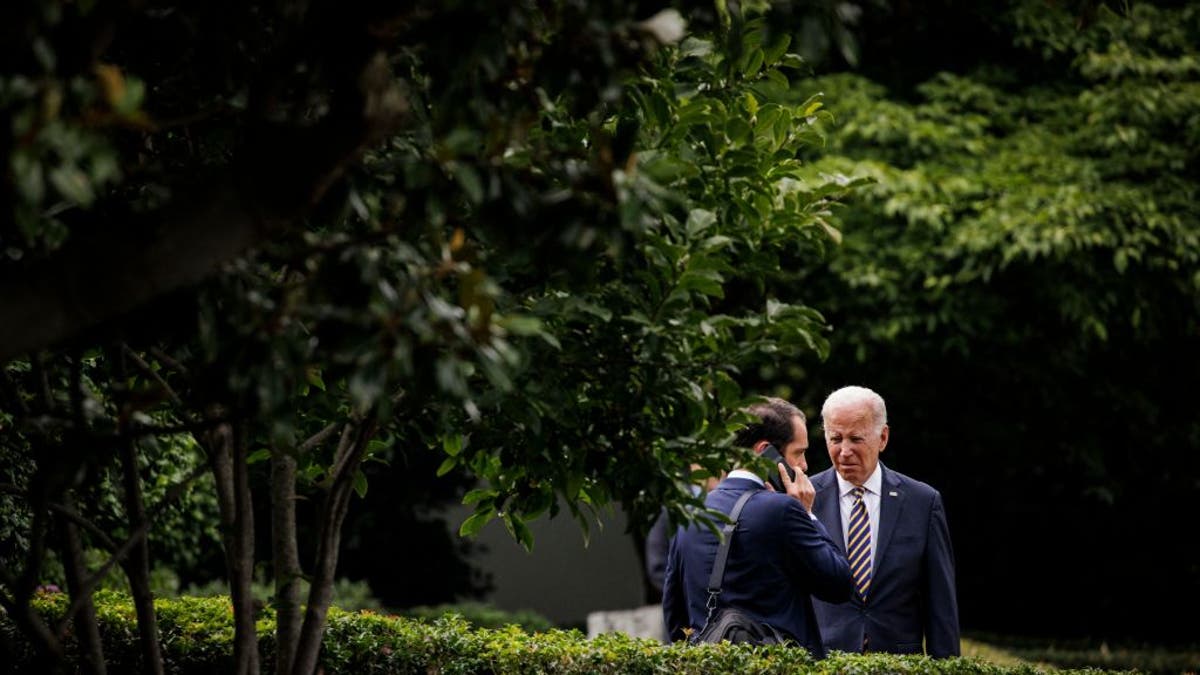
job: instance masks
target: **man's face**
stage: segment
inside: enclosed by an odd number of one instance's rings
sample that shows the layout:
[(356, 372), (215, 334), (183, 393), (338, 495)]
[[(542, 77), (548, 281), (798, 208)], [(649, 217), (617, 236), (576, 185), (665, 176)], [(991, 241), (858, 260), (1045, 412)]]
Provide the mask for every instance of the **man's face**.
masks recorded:
[(826, 413), (824, 423), (826, 444), (834, 468), (846, 481), (859, 486), (873, 473), (878, 463), (879, 455), (887, 444), (889, 430), (885, 423), (881, 431), (876, 431), (872, 412), (866, 404), (851, 404), (832, 409)]
[(792, 420), (793, 430), (793, 440), (783, 448), (781, 452), (786, 462), (794, 468), (802, 472), (807, 472), (806, 452), (809, 445), (808, 435), (806, 426), (799, 416), (793, 416)]

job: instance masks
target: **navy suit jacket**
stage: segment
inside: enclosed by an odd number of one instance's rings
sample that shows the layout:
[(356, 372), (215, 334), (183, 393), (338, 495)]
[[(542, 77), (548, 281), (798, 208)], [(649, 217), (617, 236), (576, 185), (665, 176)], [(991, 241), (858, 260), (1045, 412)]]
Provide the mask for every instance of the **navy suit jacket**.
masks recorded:
[[(721, 588), (719, 605), (736, 607), (790, 636), (820, 659), (824, 653), (810, 594), (836, 603), (848, 599), (854, 586), (846, 559), (820, 522), (811, 518), (799, 501), (784, 494), (771, 492), (749, 479), (726, 478), (706, 497), (706, 506), (728, 515), (739, 496), (747, 490), (758, 491), (744, 506), (733, 537)], [(719, 543), (717, 535), (701, 523), (679, 529), (670, 546), (663, 593), (664, 616), (670, 639), (682, 639), (684, 628), (702, 630), (706, 620), (707, 586)]]
[(671, 534), (668, 517), (665, 509), (657, 517), (647, 535), (645, 550), (645, 565), (648, 578), (655, 591), (661, 594), (663, 587)]
[[(922, 647), (932, 657), (958, 656), (960, 651), (954, 558), (946, 519), (940, 493), (929, 485), (888, 469), (880, 463), (882, 474), (879, 524), (872, 536), (877, 538), (871, 583), (865, 604), (855, 592), (849, 601), (840, 603), (814, 602), (825, 648), (860, 653), (866, 637), (868, 652), (922, 653)], [(840, 551), (845, 551), (836, 474), (832, 468), (810, 478), (817, 492), (813, 513), (826, 525)]]

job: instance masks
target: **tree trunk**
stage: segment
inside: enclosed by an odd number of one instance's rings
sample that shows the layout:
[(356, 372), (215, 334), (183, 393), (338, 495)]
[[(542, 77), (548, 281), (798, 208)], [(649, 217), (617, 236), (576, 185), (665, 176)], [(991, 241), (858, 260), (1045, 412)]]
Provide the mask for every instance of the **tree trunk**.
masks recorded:
[[(95, 675), (105, 675), (107, 671), (94, 604), (89, 596), (83, 602), (74, 616), (73, 621), (83, 660), (83, 671)], [(73, 600), (77, 600), (76, 595), (81, 593), (90, 594), (91, 590), (85, 587), (85, 580), (88, 575), (83, 556), (83, 549), (77, 526), (67, 518), (57, 518), (62, 538), (62, 555), (67, 584)], [(64, 494), (63, 499), (65, 505), (74, 509), (70, 494)]]
[(216, 484), (232, 603), (234, 608), (234, 675), (257, 675), (259, 671), (254, 601), (252, 590), (254, 555), (254, 537), (252, 505), (249, 493), (244, 434), (235, 434), (229, 424), (222, 424), (208, 436), (209, 455)]
[(332, 587), (338, 559), (341, 530), (353, 490), (353, 477), (358, 468), (367, 442), (374, 434), (376, 427), (373, 423), (351, 424), (344, 431), (335, 459), (332, 484), (322, 506), (319, 517), (320, 534), (317, 544), (316, 558), (304, 620), (292, 673), (296, 675), (313, 675), (316, 670), (326, 623), (327, 612), (332, 598)]
[(272, 455), (271, 491), (272, 499), (272, 537), (275, 580), (275, 607), (277, 615), (276, 646), (276, 675), (288, 675), (291, 671), (300, 635), (301, 622), (300, 601), (300, 586), (302, 571), (300, 566), (296, 532), (296, 509), (295, 498), (296, 458), (286, 452), (276, 450)]
[[(143, 659), (143, 672), (162, 675), (164, 671), (158, 633), (153, 593), (150, 587), (149, 549), (146, 537), (140, 537), (123, 565), (129, 581), (137, 618), (140, 646)], [(134, 442), (127, 438), (121, 445), (126, 513), (131, 530), (137, 530), (146, 520), (145, 507)]]
[(20, 576), (14, 579), (6, 573), (3, 578), (8, 591), (12, 593), (11, 599), (5, 595), (3, 604), (5, 611), (32, 645), (35, 651), (35, 667), (38, 672), (56, 672), (64, 661), (65, 655), (62, 642), (43, 618), (30, 604), (45, 557), (45, 534), (49, 526), (49, 520), (44, 493), (38, 489), (29, 490), (33, 520), (30, 529), (30, 547)]
[(21, 598), (16, 598), (10, 601), (5, 597), (4, 608), (19, 630), (34, 647), (34, 672), (56, 672), (62, 666), (65, 656), (62, 644), (44, 620), (32, 607), (29, 602), (30, 598), (28, 596)]

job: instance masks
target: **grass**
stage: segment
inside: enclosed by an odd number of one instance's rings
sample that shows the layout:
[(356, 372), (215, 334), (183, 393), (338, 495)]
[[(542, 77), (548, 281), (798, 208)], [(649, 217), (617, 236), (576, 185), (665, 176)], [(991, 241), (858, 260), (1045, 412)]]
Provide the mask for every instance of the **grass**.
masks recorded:
[(1096, 668), (1108, 670), (1134, 670), (1151, 675), (1195, 675), (1200, 672), (1200, 648), (1195, 647), (1174, 649), (1158, 646), (1124, 646), (1110, 647), (1106, 644), (1095, 645), (1078, 642), (1055, 642), (1012, 639), (995, 636), (978, 636), (961, 640), (963, 656), (970, 656), (1002, 666), (1030, 665), (1041, 670)]
[(1002, 648), (972, 639), (961, 638), (961, 656), (977, 658), (997, 665), (1006, 666), (1032, 665), (1041, 666), (1045, 664), (1036, 664), (1025, 660)]

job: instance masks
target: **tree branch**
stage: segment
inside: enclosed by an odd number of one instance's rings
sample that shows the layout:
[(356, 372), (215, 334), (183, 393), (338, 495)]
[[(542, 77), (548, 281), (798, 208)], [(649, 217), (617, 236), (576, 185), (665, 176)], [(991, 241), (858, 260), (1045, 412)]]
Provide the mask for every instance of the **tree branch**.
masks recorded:
[(57, 633), (62, 634), (67, 620), (77, 612), (91, 595), (95, 587), (114, 566), (124, 560), (137, 544), (145, 537), (156, 517), (168, 506), (181, 496), (185, 489), (196, 479), (208, 472), (208, 467), (202, 464), (195, 469), (182, 481), (172, 486), (158, 503), (148, 512), (146, 517), (119, 547), (115, 547), (112, 555), (103, 565), (84, 580), (80, 587), (80, 592), (65, 615), (63, 624), (58, 627)]
[(301, 455), (310, 451), (327, 440), (336, 430), (339, 424), (337, 421), (328, 425), (306, 440), (297, 447), (297, 454)]
[(169, 384), (139, 355), (126, 344), (122, 342), (121, 349), (123, 354), (128, 357), (137, 365), (140, 370), (156, 382), (174, 403), (181, 408), (184, 408), (183, 401)]
[(109, 553), (115, 554), (118, 549), (118, 545), (107, 534), (91, 521), (66, 505), (48, 501), (47, 508), (71, 522), (81, 527), (97, 540)]
[(149, 351), (160, 361), (185, 378), (189, 376), (189, 371), (183, 364), (169, 355), (162, 349), (156, 346), (152, 346)]

